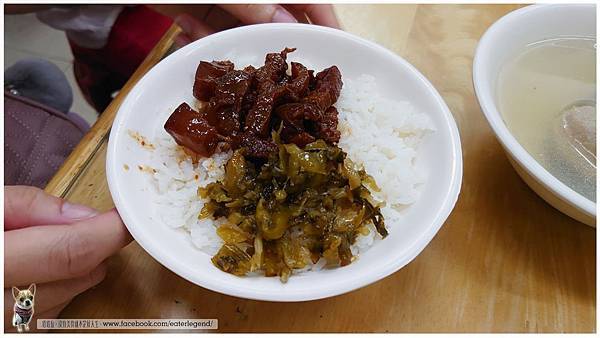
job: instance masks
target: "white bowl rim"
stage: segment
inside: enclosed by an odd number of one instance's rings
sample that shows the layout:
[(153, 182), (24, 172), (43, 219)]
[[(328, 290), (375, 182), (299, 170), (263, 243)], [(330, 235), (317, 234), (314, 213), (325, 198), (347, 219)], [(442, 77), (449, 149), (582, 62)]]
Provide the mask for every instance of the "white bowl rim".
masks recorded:
[(489, 124), (504, 147), (515, 159), (522, 166), (537, 180), (563, 200), (589, 216), (596, 218), (596, 204), (572, 189), (552, 175), (535, 160), (521, 145), (512, 134), (504, 122), (499, 111), (496, 106), (489, 90), (485, 91), (483, 87), (490, 81), (484, 73), (487, 66), (487, 60), (483, 60), (482, 55), (484, 51), (493, 47), (494, 37), (501, 29), (510, 24), (519, 17), (539, 10), (554, 7), (596, 7), (592, 4), (539, 4), (525, 7), (512, 11), (501, 18), (489, 27), (480, 40), (477, 47), (473, 63), (473, 83), (476, 95), (482, 110)]
[[(386, 265), (378, 272), (352, 280), (348, 283), (329, 289), (316, 288), (309, 294), (289, 293), (268, 293), (236, 288), (230, 288), (204, 278), (197, 273), (188, 272), (185, 267), (147, 239), (152, 234), (146, 234), (141, 227), (135, 225), (133, 215), (129, 210), (124, 208), (124, 199), (117, 186), (117, 173), (118, 167), (116, 159), (117, 144), (114, 140), (120, 131), (122, 123), (126, 116), (127, 109), (140, 89), (136, 84), (121, 105), (113, 123), (108, 142), (106, 168), (108, 185), (116, 208), (133, 237), (143, 249), (162, 265), (188, 281), (207, 289), (220, 293), (243, 298), (257, 300), (283, 302), (291, 302), (315, 300), (340, 295), (363, 287), (380, 280), (399, 270), (414, 259), (430, 242), (446, 220), (455, 206), (461, 189), (463, 168), (462, 163), (462, 152), (458, 128), (453, 116), (445, 102), (433, 85), (413, 66), (398, 55), (377, 44), (343, 31), (331, 28), (313, 25), (281, 23), (269, 23), (240, 27), (213, 34), (187, 45), (167, 57), (184, 53), (194, 48), (194, 44), (202, 41), (219, 39), (223, 35), (236, 33), (241, 30), (254, 30), (269, 29), (274, 26), (278, 28), (288, 28), (314, 30), (325, 32), (353, 40), (376, 50), (394, 57), (420, 80), (437, 103), (442, 114), (441, 125), (448, 129), (450, 137), (452, 164), (449, 186), (432, 222), (427, 231), (408, 249), (404, 259)], [(145, 74), (138, 83), (142, 82), (159, 64), (157, 64)]]

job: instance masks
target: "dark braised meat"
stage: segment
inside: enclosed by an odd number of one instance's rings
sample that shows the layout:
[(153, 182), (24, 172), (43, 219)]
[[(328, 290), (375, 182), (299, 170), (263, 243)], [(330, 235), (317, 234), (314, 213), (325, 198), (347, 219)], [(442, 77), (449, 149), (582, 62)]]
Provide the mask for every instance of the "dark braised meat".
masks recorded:
[(317, 138), (320, 138), (331, 144), (339, 142), (340, 137), (340, 133), (337, 128), (338, 122), (338, 114), (337, 110), (334, 106), (330, 106), (325, 112), (322, 116), (321, 120), (315, 125), (316, 129), (315, 133)]
[(239, 114), (241, 110), (243, 100), (249, 88), (252, 76), (243, 71), (234, 70), (226, 74), (216, 80), (216, 87), (214, 91), (214, 96), (210, 99), (207, 111), (207, 116), (208, 122), (216, 127), (219, 132), (224, 135), (236, 135), (240, 130), (240, 118)]
[(309, 90), (310, 75), (309, 71), (306, 67), (299, 63), (291, 62), (291, 81), (286, 85), (288, 93), (286, 93), (291, 101), (298, 101), (307, 95)]
[[(279, 106), (275, 111), (276, 115), (281, 121), (282, 125), (281, 136), (282, 140), (287, 143), (293, 143), (299, 146), (303, 146), (314, 141), (315, 141), (316, 131), (314, 125), (321, 121), (323, 114), (316, 105), (309, 103), (291, 103)], [(338, 141), (330, 142), (332, 144)]]
[(228, 72), (234, 70), (234, 64), (229, 61), (216, 61), (210, 62), (201, 61), (197, 69), (193, 89), (193, 94), (199, 101), (208, 101), (214, 94), (216, 86), (216, 79), (224, 75)]
[(286, 82), (288, 81), (286, 76), (287, 66), (286, 58), (288, 53), (296, 50), (287, 48), (280, 53), (270, 53), (266, 56), (264, 66), (258, 69), (255, 74), (255, 80), (257, 83), (257, 96), (254, 104), (247, 114), (245, 124), (245, 131), (263, 138), (269, 138), (269, 125), (271, 114), (275, 104), (286, 92)]
[(311, 103), (315, 104), (324, 111), (335, 103), (339, 97), (343, 84), (341, 78), (341, 74), (339, 70), (335, 65), (322, 71), (316, 75), (315, 88), (307, 97), (303, 99), (303, 102)]
[(279, 131), (283, 142), (295, 144), (302, 147), (321, 138), (333, 146), (339, 141), (340, 134), (337, 129), (338, 117), (337, 110), (333, 106), (339, 97), (343, 83), (339, 69), (335, 65), (316, 74), (298, 62), (291, 62), (290, 76), (288, 75), (287, 54), (293, 52), (295, 48), (286, 48), (278, 53), (270, 53), (266, 55), (264, 65), (258, 69), (251, 66), (235, 71), (235, 65), (229, 61), (200, 62), (196, 72), (193, 93), (198, 100), (206, 103), (200, 113), (196, 112), (187, 105), (182, 105), (171, 115), (164, 128), (174, 137), (178, 144), (202, 156), (211, 156), (216, 150), (246, 148), (246, 157), (264, 159), (277, 149), (271, 138), (272, 131)]
[(166, 122), (164, 126), (165, 130), (175, 139), (178, 144), (183, 146), (201, 156), (207, 157), (213, 154), (221, 137), (215, 128), (208, 123), (205, 115), (194, 110), (186, 103), (182, 103), (173, 113)]
[[(277, 151), (277, 147), (271, 138), (260, 138), (256, 135), (251, 133), (242, 133), (239, 139), (239, 147), (243, 147), (246, 148), (246, 153), (249, 157), (260, 158), (266, 158), (273, 152)], [(237, 146), (232, 148), (238, 148)]]

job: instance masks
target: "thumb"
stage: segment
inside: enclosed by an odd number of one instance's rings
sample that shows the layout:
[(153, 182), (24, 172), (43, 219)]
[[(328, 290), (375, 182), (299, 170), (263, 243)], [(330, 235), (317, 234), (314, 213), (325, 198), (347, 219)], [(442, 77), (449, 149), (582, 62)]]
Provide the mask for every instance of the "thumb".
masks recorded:
[(215, 32), (212, 28), (205, 23), (186, 13), (183, 13), (175, 18), (175, 23), (181, 27), (182, 33), (180, 33), (176, 39), (175, 43), (180, 47), (194, 41), (209, 35)]
[(92, 217), (100, 213), (99, 212), (86, 206), (70, 203), (62, 199), (48, 194), (39, 188), (26, 186), (5, 186), (4, 190), (4, 230), (7, 231), (30, 226), (64, 224), (70, 224), (74, 222)]

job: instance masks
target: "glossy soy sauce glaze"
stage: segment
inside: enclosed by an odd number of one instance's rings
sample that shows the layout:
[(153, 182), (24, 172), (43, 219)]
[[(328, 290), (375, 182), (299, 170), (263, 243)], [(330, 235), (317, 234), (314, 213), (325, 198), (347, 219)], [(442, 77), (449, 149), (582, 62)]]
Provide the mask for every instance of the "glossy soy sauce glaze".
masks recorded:
[(184, 103), (176, 109), (165, 124), (165, 128), (179, 144), (199, 155), (207, 157), (219, 150), (246, 148), (246, 156), (254, 158), (265, 159), (277, 149), (271, 138), (271, 131), (281, 128), (280, 135), (284, 142), (303, 146), (320, 138), (330, 144), (336, 144), (339, 140), (340, 134), (337, 128), (337, 111), (333, 105), (339, 97), (342, 87), (341, 73), (335, 65), (316, 74), (299, 63), (292, 62), (288, 75), (287, 54), (296, 50), (287, 48), (279, 53), (267, 53), (264, 65), (259, 68), (248, 66), (241, 70), (235, 70), (235, 65), (229, 61), (201, 61), (196, 71), (193, 93), (198, 100), (204, 103), (199, 111), (195, 111)]

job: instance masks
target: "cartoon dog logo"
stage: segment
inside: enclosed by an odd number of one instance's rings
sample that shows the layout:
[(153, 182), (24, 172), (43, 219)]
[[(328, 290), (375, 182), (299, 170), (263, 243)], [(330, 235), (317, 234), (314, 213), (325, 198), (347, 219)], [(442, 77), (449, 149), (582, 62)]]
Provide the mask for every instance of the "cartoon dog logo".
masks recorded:
[(17, 332), (23, 332), (23, 328), (25, 331), (29, 331), (29, 323), (31, 322), (34, 311), (34, 298), (36, 290), (36, 284), (32, 284), (27, 288), (29, 289), (21, 290), (15, 287), (12, 287), (12, 291), (13, 297), (15, 301), (14, 310), (14, 314), (12, 322), (12, 325), (17, 328)]

